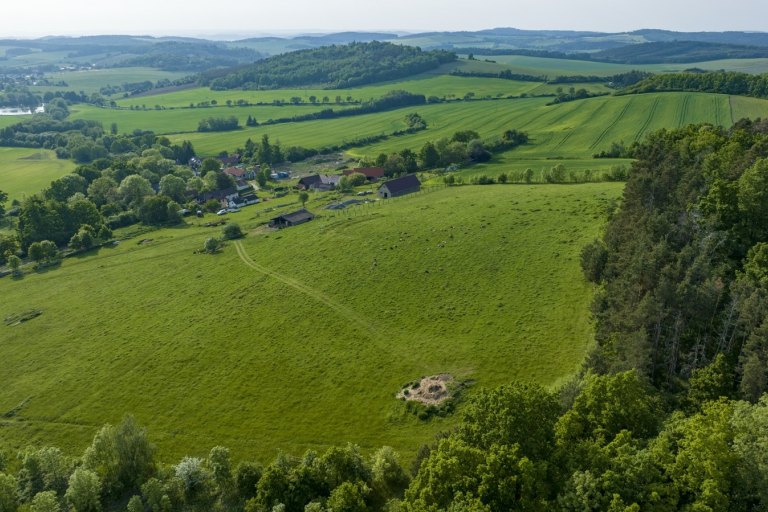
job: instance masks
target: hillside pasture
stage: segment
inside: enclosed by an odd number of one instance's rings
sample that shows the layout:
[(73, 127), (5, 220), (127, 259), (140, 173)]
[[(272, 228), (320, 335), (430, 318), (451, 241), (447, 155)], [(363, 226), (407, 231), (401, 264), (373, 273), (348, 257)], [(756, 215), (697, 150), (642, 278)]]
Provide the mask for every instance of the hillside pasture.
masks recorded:
[[(198, 226), (160, 230), (122, 241), (118, 246), (64, 261), (60, 268), (15, 279), (0, 279), (0, 318), (39, 307), (44, 314), (18, 326), (1, 325), (0, 412), (24, 404), (15, 416), (0, 420), (6, 450), (32, 443), (63, 446), (69, 453), (79, 453), (102, 424), (132, 413), (147, 427), (164, 460), (177, 460), (183, 454), (200, 455), (219, 444), (231, 447), (236, 456), (269, 460), (280, 450), (295, 453), (350, 441), (369, 451), (386, 443), (411, 458), (420, 444), (455, 423), (455, 417), (421, 422), (394, 397), (403, 384), (424, 375), (446, 372), (486, 388), (518, 379), (552, 385), (576, 371), (591, 341), (588, 306), (593, 291), (580, 274), (579, 249), (598, 234), (609, 204), (622, 193), (620, 183), (566, 186), (501, 186), (445, 188), (328, 215), (314, 193), (307, 207), (323, 215), (311, 223), (274, 233), (257, 227), (272, 214), (249, 209), (230, 216), (250, 233), (243, 241), (231, 242), (217, 255), (192, 254), (208, 236), (217, 236), (221, 229)], [(295, 198), (282, 199), (288, 209)]]
[(47, 150), (39, 150), (24, 148), (14, 148), (0, 147), (0, 189), (8, 193), (10, 200), (16, 199), (20, 200), (27, 196), (37, 193), (50, 184), (50, 182), (74, 170), (75, 164), (68, 160), (59, 160), (53, 151)]

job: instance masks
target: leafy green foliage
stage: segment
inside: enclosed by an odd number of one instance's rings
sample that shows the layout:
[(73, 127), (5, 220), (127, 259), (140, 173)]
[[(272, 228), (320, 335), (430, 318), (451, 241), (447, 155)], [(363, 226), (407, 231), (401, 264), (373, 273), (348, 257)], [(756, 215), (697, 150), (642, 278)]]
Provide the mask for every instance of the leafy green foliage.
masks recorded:
[(222, 230), (222, 234), (225, 239), (235, 239), (240, 238), (244, 235), (242, 230), (239, 224), (235, 223), (226, 224)]
[[(651, 376), (655, 383), (675, 388), (679, 376), (687, 377), (693, 369), (703, 366), (722, 351), (730, 361), (742, 358), (743, 364), (749, 361), (750, 341), (768, 313), (763, 305), (768, 283), (761, 278), (764, 258), (762, 247), (768, 233), (762, 205), (763, 148), (767, 137), (764, 123), (739, 122), (731, 131), (704, 126), (657, 133), (638, 147), (638, 161), (632, 168), (621, 208), (608, 225), (604, 239), (607, 258), (600, 278), (605, 288), (595, 302), (598, 348), (591, 365), (598, 369), (637, 368)], [(753, 382), (762, 382), (752, 363)], [(706, 162), (702, 169), (694, 161)]]
[(716, 93), (748, 96), (760, 98), (768, 98), (768, 74), (756, 75), (744, 73), (718, 71), (720, 72), (686, 73), (667, 73), (651, 76), (629, 88), (624, 92), (633, 93), (641, 93), (665, 91), (683, 91)]
[(197, 130), (200, 132), (204, 132), (227, 131), (239, 129), (239, 122), (236, 116), (230, 116), (226, 118), (211, 117), (200, 120)]

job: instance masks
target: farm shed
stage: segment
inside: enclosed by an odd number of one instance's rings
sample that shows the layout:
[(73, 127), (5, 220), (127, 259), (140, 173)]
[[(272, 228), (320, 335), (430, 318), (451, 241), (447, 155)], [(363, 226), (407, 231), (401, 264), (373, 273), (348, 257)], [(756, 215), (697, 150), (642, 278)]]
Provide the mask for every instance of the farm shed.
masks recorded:
[(293, 226), (307, 222), (315, 218), (315, 215), (305, 209), (300, 209), (300, 210), (287, 214), (282, 215), (271, 219), (269, 223), (270, 227), (284, 228)]
[(379, 198), (389, 198), (396, 197), (419, 191), (421, 184), (417, 177), (411, 174), (389, 181), (381, 185), (378, 191)]

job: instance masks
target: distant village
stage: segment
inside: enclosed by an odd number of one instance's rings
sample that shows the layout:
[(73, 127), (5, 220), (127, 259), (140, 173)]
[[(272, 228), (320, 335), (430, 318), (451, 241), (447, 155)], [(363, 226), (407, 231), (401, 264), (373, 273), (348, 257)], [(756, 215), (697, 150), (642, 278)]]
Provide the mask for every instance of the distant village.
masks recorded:
[[(303, 176), (292, 187), (300, 191), (329, 192), (338, 189), (342, 177), (357, 174), (364, 176), (367, 183), (377, 188), (376, 199), (390, 199), (421, 191), (421, 182), (415, 174), (408, 174), (390, 179), (386, 179), (384, 167), (360, 167), (343, 170), (341, 174), (324, 174), (316, 173)], [(219, 201), (221, 209), (217, 213), (221, 215), (237, 211), (246, 206), (259, 203), (262, 199), (258, 195), (261, 191), (254, 181), (260, 169), (259, 165), (250, 168), (240, 164), (240, 158), (237, 154), (218, 158), (222, 162), (223, 172), (234, 180), (235, 186), (221, 190), (202, 192), (197, 197), (197, 202), (203, 204), (212, 200)], [(304, 208), (271, 219), (269, 225), (276, 228), (291, 227), (314, 219), (315, 215)], [(293, 177), (289, 171), (275, 171), (270, 174), (270, 179), (277, 183), (290, 181)], [(328, 205), (326, 209), (335, 210), (366, 201), (352, 198), (342, 202)], [(277, 197), (287, 194), (289, 186), (279, 186), (272, 189), (273, 194)], [(191, 158), (190, 166), (197, 175), (201, 161), (197, 158)], [(372, 190), (357, 191), (358, 197), (373, 194)]]

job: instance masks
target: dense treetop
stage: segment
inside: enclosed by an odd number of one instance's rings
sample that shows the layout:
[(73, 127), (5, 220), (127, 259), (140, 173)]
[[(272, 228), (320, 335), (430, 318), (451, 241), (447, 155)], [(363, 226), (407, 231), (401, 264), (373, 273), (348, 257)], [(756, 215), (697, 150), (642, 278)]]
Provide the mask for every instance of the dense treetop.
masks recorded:
[(635, 150), (638, 160), (633, 166), (621, 206), (608, 225), (603, 239), (585, 249), (582, 260), (587, 275), (602, 286), (593, 306), (597, 324), (598, 347), (589, 365), (600, 372), (637, 368), (660, 387), (674, 391), (684, 386), (683, 381), (722, 353), (725, 357), (728, 387), (718, 391), (755, 401), (768, 387), (765, 370), (768, 357), (768, 214), (768, 122), (740, 121), (729, 131), (707, 125), (657, 132)]
[(213, 89), (230, 89), (234, 88), (257, 89), (304, 86), (320, 86), (330, 88), (350, 87), (408, 76), (433, 69), (442, 64), (457, 59), (453, 53), (442, 51), (425, 52), (418, 48), (379, 42), (345, 44), (298, 51), (273, 57), (227, 72), (213, 72), (203, 74), (202, 81)]
[(745, 73), (720, 71), (714, 72), (699, 72), (674, 73), (651, 75), (626, 89), (623, 93), (644, 93), (670, 91), (704, 92), (748, 96), (763, 98), (768, 97), (768, 74), (754, 75)]

